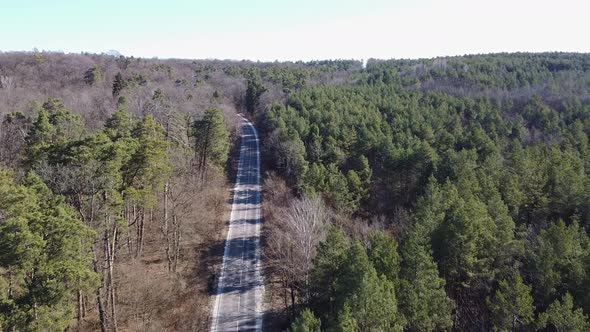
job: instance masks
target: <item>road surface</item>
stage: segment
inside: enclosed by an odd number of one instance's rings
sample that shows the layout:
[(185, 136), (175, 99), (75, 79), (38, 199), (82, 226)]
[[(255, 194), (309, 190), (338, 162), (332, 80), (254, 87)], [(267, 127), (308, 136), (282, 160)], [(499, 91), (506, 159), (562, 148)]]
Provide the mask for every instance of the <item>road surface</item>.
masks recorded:
[(260, 256), (261, 204), (260, 167), (259, 139), (255, 127), (241, 115), (241, 144), (238, 169), (233, 197), (233, 201), (224, 253), (222, 270), (218, 284), (212, 313), (211, 332), (242, 331), (262, 331), (262, 302), (264, 287), (261, 273)]

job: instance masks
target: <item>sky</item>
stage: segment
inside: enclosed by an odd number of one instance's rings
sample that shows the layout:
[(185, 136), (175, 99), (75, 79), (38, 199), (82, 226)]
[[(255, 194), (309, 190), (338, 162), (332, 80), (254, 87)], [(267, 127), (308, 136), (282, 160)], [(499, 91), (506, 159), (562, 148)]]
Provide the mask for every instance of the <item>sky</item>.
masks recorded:
[(590, 52), (590, 0), (445, 0), (296, 0), (167, 0), (161, 1), (141, 0), (0, 0), (0, 51), (47, 50), (71, 53), (88, 52), (99, 53), (115, 50), (126, 56), (167, 58), (256, 60), (265, 61), (285, 61), (330, 59), (417, 58), (483, 53), (524, 51), (529, 52), (551, 51)]

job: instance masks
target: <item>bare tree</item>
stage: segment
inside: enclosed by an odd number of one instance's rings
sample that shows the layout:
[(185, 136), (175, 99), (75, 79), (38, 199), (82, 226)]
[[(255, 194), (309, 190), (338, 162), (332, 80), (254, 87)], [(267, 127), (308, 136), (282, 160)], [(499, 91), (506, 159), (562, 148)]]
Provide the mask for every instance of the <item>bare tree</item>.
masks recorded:
[(289, 305), (286, 297), (290, 297), (290, 305), (294, 311), (299, 296), (304, 302), (308, 300), (308, 291), (309, 281), (313, 258), (315, 257), (317, 244), (325, 238), (327, 224), (330, 217), (330, 213), (320, 198), (316, 197), (310, 198), (304, 197), (300, 199), (296, 199), (273, 221), (268, 239), (268, 247), (267, 254), (270, 262), (277, 273), (280, 277), (285, 296), (285, 306)]
[(15, 168), (18, 166), (21, 160), (25, 145), (27, 133), (31, 124), (31, 120), (20, 113), (12, 113), (4, 116), (0, 115), (0, 165), (3, 164), (8, 167)]

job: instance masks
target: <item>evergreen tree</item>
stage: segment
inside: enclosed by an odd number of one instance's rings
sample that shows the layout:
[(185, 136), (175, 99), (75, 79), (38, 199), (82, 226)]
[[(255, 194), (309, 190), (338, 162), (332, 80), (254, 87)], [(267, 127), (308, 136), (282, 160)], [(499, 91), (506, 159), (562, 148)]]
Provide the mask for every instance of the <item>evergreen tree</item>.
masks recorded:
[(88, 85), (94, 85), (103, 81), (104, 77), (104, 74), (103, 69), (96, 65), (91, 67), (84, 73), (84, 82)]
[(194, 126), (195, 148), (197, 153), (199, 169), (203, 177), (206, 172), (207, 165), (211, 164), (216, 167), (223, 168), (228, 158), (230, 144), (229, 135), (223, 115), (218, 109), (211, 109), (206, 111), (202, 120), (195, 122)]
[(512, 279), (508, 280), (503, 280), (499, 282), (499, 286), (492, 298), (487, 299), (488, 308), (490, 309), (492, 326), (495, 331), (517, 331), (532, 324), (534, 320), (534, 310), (533, 299), (531, 295), (531, 287), (524, 284), (522, 278), (519, 273), (514, 273)]
[(42, 330), (61, 331), (67, 328), (73, 316), (73, 312), (70, 300), (76, 290), (90, 290), (97, 285), (97, 277), (90, 268), (92, 256), (87, 245), (93, 239), (93, 232), (81, 223), (72, 209), (64, 203), (62, 198), (54, 195), (36, 175), (31, 174), (27, 177), (24, 185), (18, 185), (13, 182), (11, 173), (0, 169), (0, 215), (4, 221), (0, 225), (0, 267), (4, 272), (0, 277), (1, 292), (0, 297), (0, 327), (4, 330), (15, 330), (38, 331)]
[(160, 125), (156, 123), (151, 115), (144, 118), (136, 127), (133, 131), (132, 136), (137, 140), (138, 148), (125, 167), (124, 171), (125, 179), (128, 189), (128, 193), (146, 204), (150, 205), (154, 203), (155, 196), (155, 192), (160, 191), (164, 186), (170, 173), (170, 167), (167, 152), (167, 144), (164, 132)]
[(262, 83), (260, 76), (256, 74), (252, 74), (247, 80), (246, 99), (246, 111), (253, 115), (259, 105), (261, 95), (267, 90)]
[(383, 232), (376, 232), (371, 238), (371, 245), (368, 254), (371, 262), (376, 271), (379, 276), (383, 275), (390, 281), (395, 284), (397, 284), (399, 269), (400, 271), (400, 258), (397, 249), (397, 242), (389, 235)]
[(558, 294), (568, 291), (575, 294), (584, 287), (584, 283), (590, 273), (590, 268), (587, 264), (590, 260), (590, 239), (584, 230), (582, 230), (576, 222), (567, 227), (563, 221), (559, 221), (539, 233), (535, 245), (530, 248), (529, 254), (531, 261), (530, 269), (534, 274), (535, 279), (534, 288), (538, 298), (546, 304)]
[(111, 117), (107, 119), (105, 123), (105, 127), (104, 131), (111, 140), (117, 140), (130, 137), (134, 126), (134, 122), (129, 113), (125, 104), (120, 104), (118, 109)]
[(561, 301), (556, 300), (551, 304), (547, 310), (539, 315), (539, 328), (544, 328), (551, 327), (557, 331), (584, 332), (590, 330), (590, 322), (587, 315), (584, 314), (582, 309), (580, 308), (574, 310), (573, 298), (568, 292), (563, 296)]
[(347, 303), (338, 315), (338, 319), (334, 330), (338, 332), (358, 332), (359, 330), (358, 325), (356, 319), (352, 315), (350, 307)]
[(148, 212), (152, 210), (156, 203), (157, 193), (163, 191), (172, 171), (168, 155), (168, 143), (166, 139), (164, 131), (159, 124), (156, 123), (151, 115), (148, 115), (138, 124), (132, 133), (132, 141), (126, 140), (120, 141), (124, 144), (129, 143), (137, 144), (130, 159), (122, 166), (123, 185), (125, 198), (130, 202), (138, 205), (141, 211), (141, 216), (136, 223), (137, 231), (137, 239), (136, 256), (141, 256), (143, 247), (145, 223), (148, 222), (147, 218)]
[(453, 301), (448, 297), (445, 291), (445, 280), (439, 276), (437, 266), (433, 259), (428, 245), (423, 243), (423, 235), (417, 225), (418, 230), (414, 229), (405, 241), (402, 248), (403, 265), (400, 274), (401, 278), (399, 299), (400, 309), (407, 321), (407, 330), (412, 331), (422, 331), (443, 330), (451, 328), (453, 324), (451, 315), (455, 306)]
[(311, 273), (310, 292), (311, 296), (310, 303), (313, 310), (321, 318), (324, 325), (327, 324), (328, 319), (333, 319), (338, 312), (334, 300), (337, 295), (336, 285), (335, 284), (347, 247), (345, 236), (341, 229), (334, 226), (328, 230), (327, 238), (318, 245), (316, 257), (314, 259)]
[(486, 205), (473, 197), (465, 201), (459, 198), (446, 212), (445, 219), (435, 241), (435, 254), (439, 257), (440, 267), (447, 280), (457, 287), (468, 287), (479, 280), (487, 280), (493, 277), (493, 272), (491, 268), (492, 258), (488, 249), (493, 245), (495, 225), (487, 212)]
[(115, 77), (114, 82), (113, 80), (112, 93), (113, 97), (118, 97), (122, 90), (127, 87), (128, 83), (122, 76), (120, 72), (118, 72)]
[(349, 249), (343, 262), (341, 271), (336, 284), (337, 295), (336, 304), (340, 312), (349, 305), (351, 314), (356, 322), (359, 331), (402, 331), (403, 320), (398, 314), (396, 296), (393, 283), (383, 275), (379, 278), (376, 271), (371, 264), (365, 250), (359, 242), (355, 242)]
[(57, 151), (71, 139), (80, 139), (83, 134), (83, 125), (79, 116), (73, 114), (66, 110), (60, 99), (49, 99), (38, 111), (38, 117), (27, 134), (26, 141), (26, 149), (27, 165), (31, 167), (36, 167), (43, 161), (47, 161), (51, 154), (52, 149)]
[(305, 309), (301, 314), (292, 324), (290, 328), (290, 332), (320, 332), (321, 324), (320, 320), (314, 316), (314, 315), (309, 309)]

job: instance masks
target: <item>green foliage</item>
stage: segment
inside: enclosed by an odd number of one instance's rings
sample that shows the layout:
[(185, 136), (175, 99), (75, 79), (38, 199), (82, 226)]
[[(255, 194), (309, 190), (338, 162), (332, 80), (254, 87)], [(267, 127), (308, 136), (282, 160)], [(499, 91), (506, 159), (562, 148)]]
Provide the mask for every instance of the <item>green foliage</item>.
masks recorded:
[(123, 78), (120, 72), (118, 73), (117, 73), (113, 82), (112, 89), (112, 93), (113, 97), (118, 97), (122, 90), (126, 88), (128, 86), (128, 82), (124, 79)]
[(347, 305), (359, 331), (402, 331), (403, 320), (398, 314), (396, 296), (393, 283), (386, 279), (385, 275), (378, 277), (377, 272), (370, 262), (365, 250), (359, 242), (355, 242), (349, 249), (345, 258), (335, 286), (337, 295), (336, 300), (336, 305), (340, 313)]
[[(401, 330), (404, 323), (403, 318), (398, 314), (394, 280), (388, 280), (388, 275), (396, 274), (398, 259), (395, 252), (388, 252), (392, 247), (395, 251), (395, 242), (385, 234), (376, 234), (373, 240), (371, 260), (364, 249), (358, 241), (348, 246), (341, 230), (337, 228), (331, 228), (326, 239), (319, 244), (312, 271), (311, 292), (311, 305), (314, 311), (322, 317), (323, 328), (347, 331), (380, 331)], [(373, 260), (380, 270), (381, 276), (373, 265)]]
[(259, 105), (261, 95), (267, 90), (264, 86), (260, 77), (258, 74), (254, 73), (247, 79), (246, 86), (247, 86), (246, 91), (246, 109), (250, 114), (254, 114)]
[(29, 174), (24, 184), (20, 185), (13, 182), (11, 173), (0, 169), (0, 215), (3, 221), (0, 225), (0, 269), (4, 272), (0, 277), (0, 285), (7, 285), (0, 294), (0, 327), (7, 330), (65, 330), (73, 316), (73, 310), (70, 300), (76, 290), (89, 290), (97, 286), (98, 278), (90, 268), (92, 257), (87, 244), (93, 239), (93, 232), (80, 221), (73, 210), (65, 204), (62, 198), (53, 194), (40, 178), (33, 174)]
[(531, 325), (534, 321), (534, 310), (533, 299), (531, 293), (531, 287), (524, 284), (522, 278), (519, 273), (514, 273), (513, 277), (508, 280), (503, 280), (499, 282), (499, 286), (492, 298), (487, 298), (487, 305), (491, 312), (493, 330), (498, 331), (511, 331), (518, 330)]
[(105, 127), (104, 132), (110, 139), (115, 141), (118, 140), (131, 137), (131, 134), (133, 129), (134, 123), (125, 106), (121, 105), (117, 111), (105, 122)]
[(103, 81), (104, 79), (104, 72), (102, 68), (96, 65), (95, 65), (86, 70), (86, 71), (83, 78), (84, 82), (88, 85), (94, 85)]
[(148, 115), (135, 127), (132, 133), (132, 137), (136, 140), (137, 147), (128, 164), (123, 167), (123, 177), (126, 188), (125, 192), (133, 201), (138, 202), (143, 206), (150, 207), (155, 205), (156, 193), (162, 191), (167, 180), (171, 173), (171, 167), (169, 163), (167, 152), (168, 145), (164, 131), (159, 124), (156, 123), (151, 115)]
[(494, 223), (487, 213), (485, 204), (474, 198), (465, 201), (459, 198), (445, 213), (445, 217), (434, 243), (435, 253), (440, 263), (441, 270), (448, 280), (455, 285), (468, 286), (476, 279), (483, 278), (490, 278), (491, 260), (488, 250), (493, 244)]
[(326, 239), (318, 245), (316, 257), (314, 258), (310, 284), (311, 306), (313, 310), (322, 320), (323, 324), (327, 324), (327, 321), (334, 318), (339, 309), (336, 306), (334, 300), (337, 295), (337, 291), (334, 278), (337, 276), (342, 264), (348, 246), (343, 231), (335, 226), (329, 229)]
[(313, 311), (312, 313), (309, 309), (305, 309), (301, 314), (292, 324), (290, 328), (290, 332), (320, 332), (321, 324), (320, 320), (314, 316)]
[(229, 155), (230, 142), (229, 137), (229, 133), (222, 112), (216, 109), (210, 109), (205, 112), (203, 119), (195, 122), (193, 134), (195, 138), (195, 148), (200, 158), (201, 167), (208, 163), (220, 168), (224, 167)]
[[(350, 82), (292, 88), (286, 69), (282, 80), (258, 71), (267, 82), (283, 82), (288, 103), (279, 100), (258, 116), (264, 144), (264, 155), (267, 167), (278, 171), (300, 192), (321, 194), (332, 207), (342, 214), (369, 218), (384, 215), (400, 241), (403, 257), (397, 283), (400, 310), (407, 319), (407, 329), (421, 331), (437, 329), (479, 330), (487, 328), (493, 319), (485, 301), (502, 282), (511, 282), (515, 271), (521, 271), (531, 285), (535, 313), (541, 311), (564, 292), (570, 292), (577, 306), (590, 309), (587, 232), (590, 227), (590, 155), (588, 151), (590, 116), (585, 73), (590, 63), (585, 55), (548, 53), (544, 54), (503, 54), (416, 60), (369, 61), (366, 68), (349, 76)], [(324, 297), (322, 306), (311, 306), (325, 324), (332, 326), (336, 315)], [(369, 245), (369, 256), (379, 275), (385, 269), (373, 256)], [(563, 231), (558, 232), (559, 220), (564, 220)], [(521, 94), (522, 88), (530, 92), (526, 97)]]
[(585, 231), (576, 223), (566, 226), (562, 220), (539, 233), (533, 247), (530, 248), (531, 265), (530, 267), (535, 279), (534, 287), (539, 299), (546, 303), (565, 291), (576, 294), (584, 289), (584, 283), (590, 280), (590, 265), (590, 240)]
[[(380, 216), (395, 239), (374, 237), (367, 245), (366, 259), (356, 244), (349, 248), (346, 238), (333, 229), (319, 248), (313, 269), (309, 306), (325, 328), (357, 332), (362, 326), (398, 328), (403, 314), (407, 331), (458, 330), (512, 329), (507, 316), (519, 316), (516, 329), (530, 329), (528, 286), (516, 277), (518, 270), (532, 290), (534, 313), (555, 309), (545, 316), (547, 329), (574, 329), (563, 318), (577, 308), (590, 312), (590, 252), (587, 233), (590, 228), (590, 107), (588, 96), (589, 55), (561, 53), (480, 55), (413, 60), (369, 60), (365, 68), (356, 61), (319, 61), (289, 64), (240, 63), (216, 64), (194, 62), (188, 76), (163, 63), (149, 67), (174, 83), (183, 99), (195, 96), (191, 82), (207, 85), (214, 72), (246, 80), (245, 108), (258, 116), (265, 168), (279, 172), (297, 193), (321, 194), (336, 212), (356, 221)], [(124, 91), (140, 92), (152, 77), (128, 58), (116, 61), (127, 72), (126, 80), (119, 72), (113, 83), (113, 97), (119, 97), (117, 112), (107, 121), (104, 131), (88, 134), (59, 101), (49, 100), (31, 120), (23, 116), (5, 117), (5, 122), (18, 121), (17, 131), (1, 131), (5, 138), (27, 130), (25, 168), (37, 170), (53, 191), (62, 193), (81, 216), (100, 232), (121, 224), (125, 203), (149, 210), (168, 175), (170, 149), (176, 147), (176, 133), (166, 125), (166, 133), (147, 119), (136, 120), (127, 113)], [(193, 133), (203, 170), (207, 164), (223, 166), (227, 157), (225, 134), (208, 142), (204, 122), (198, 122)], [(154, 86), (153, 98), (147, 103), (163, 113), (171, 113), (170, 97)], [(37, 246), (25, 236), (26, 249), (13, 248), (28, 263), (27, 254), (36, 255)], [(266, 90), (283, 92), (263, 111), (263, 95)], [(231, 97), (232, 92), (217, 86), (212, 100)], [(168, 115), (167, 124), (180, 120), (183, 136), (188, 118)], [(383, 319), (395, 305), (399, 309), (394, 322)], [(571, 293), (571, 308), (556, 300)], [(393, 282), (394, 296), (376, 299), (375, 293), (389, 294)], [(219, 144), (218, 154), (209, 155), (210, 143)], [(96, 73), (92, 67), (86, 82), (94, 82)], [(6, 290), (7, 282), (0, 281), (0, 290)], [(180, 145), (192, 146), (187, 137)]]
[(551, 327), (557, 331), (562, 331), (581, 332), (590, 330), (590, 322), (587, 315), (584, 314), (582, 309), (580, 308), (574, 310), (573, 298), (568, 292), (563, 296), (561, 301), (556, 300), (551, 304), (547, 310), (539, 315), (539, 320), (538, 324), (540, 328)]
[(358, 324), (356, 320), (352, 315), (350, 307), (347, 303), (338, 315), (337, 326), (333, 329), (338, 332), (358, 332), (359, 330)]
[(64, 145), (70, 139), (78, 139), (82, 136), (83, 130), (83, 125), (79, 116), (70, 113), (59, 99), (49, 99), (38, 111), (38, 115), (27, 135), (26, 140), (26, 163), (31, 167), (38, 166), (41, 161), (47, 158), (56, 147)]
[(399, 297), (400, 309), (407, 321), (406, 328), (410, 331), (423, 331), (442, 330), (451, 328), (453, 324), (451, 317), (452, 312), (455, 306), (453, 301), (448, 297), (445, 291), (445, 280), (439, 276), (438, 268), (433, 259), (428, 245), (424, 243), (424, 235), (420, 229), (414, 229), (404, 243), (402, 249), (403, 262), (400, 274), (400, 292)]
[(400, 268), (400, 258), (397, 249), (398, 246), (396, 241), (389, 235), (383, 232), (376, 232), (371, 238), (371, 244), (368, 253), (371, 263), (379, 276), (385, 276), (387, 280), (395, 284), (397, 283), (398, 275)]

